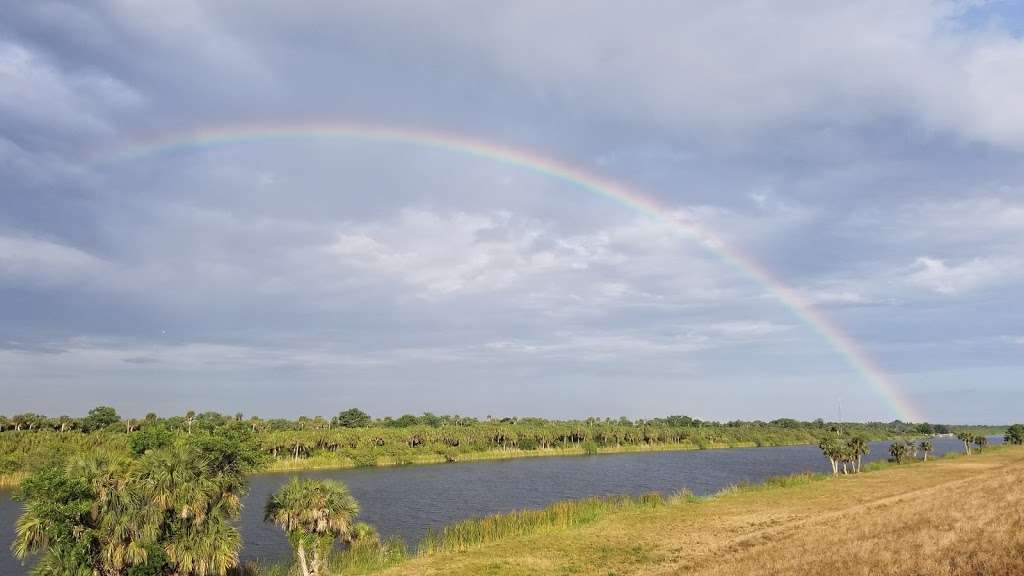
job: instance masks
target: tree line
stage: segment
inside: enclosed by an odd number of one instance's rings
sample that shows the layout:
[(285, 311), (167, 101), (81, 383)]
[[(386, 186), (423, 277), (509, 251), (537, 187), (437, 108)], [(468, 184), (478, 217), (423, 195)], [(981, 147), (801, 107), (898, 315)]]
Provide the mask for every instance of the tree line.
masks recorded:
[(595, 453), (599, 451), (785, 445), (814, 443), (825, 433), (840, 427), (866, 439), (877, 440), (948, 429), (941, 425), (902, 423), (831, 423), (820, 420), (808, 422), (785, 418), (768, 421), (711, 422), (680, 415), (649, 419), (593, 418), (578, 420), (552, 420), (537, 418), (478, 418), (429, 414), (374, 419), (360, 409), (346, 409), (331, 418), (268, 419), (194, 411), (163, 418), (151, 413), (141, 418), (123, 417), (109, 406), (98, 406), (79, 418), (20, 414), (10, 417), (0, 416), (0, 475), (23, 474), (74, 454), (102, 449), (123, 454), (137, 454), (172, 444), (177, 437), (215, 433), (226, 428), (248, 428), (270, 467), (299, 468), (314, 466), (364, 466), (453, 461), (482, 457), (513, 456), (519, 452), (563, 450), (572, 453)]
[[(328, 430), (338, 428), (387, 428), (472, 426), (486, 423), (531, 425), (538, 426), (563, 423), (579, 423), (591, 426), (599, 424), (620, 426), (711, 427), (750, 427), (794, 429), (833, 426), (837, 424), (819, 419), (812, 421), (802, 421), (790, 418), (781, 418), (769, 421), (756, 420), (750, 421), (736, 420), (724, 422), (702, 420), (683, 415), (674, 415), (650, 419), (608, 418), (589, 418), (577, 420), (555, 420), (533, 417), (480, 418), (456, 415), (438, 415), (428, 412), (418, 415), (407, 414), (397, 417), (374, 418), (358, 408), (345, 409), (329, 419), (322, 416), (301, 416), (295, 419), (277, 418), (245, 417), (242, 413), (226, 414), (210, 411), (198, 413), (190, 410), (183, 414), (163, 417), (151, 412), (141, 418), (123, 417), (111, 406), (97, 406), (82, 417), (62, 416), (54, 417), (28, 412), (11, 415), (0, 414), (0, 432), (46, 430), (92, 433), (120, 427), (129, 433), (146, 424), (160, 423), (171, 429), (186, 431), (197, 428), (209, 431), (233, 421), (248, 423), (254, 431), (283, 431)], [(943, 434), (950, 433), (950, 427), (942, 424), (893, 422), (868, 422), (864, 426), (879, 427), (898, 433)]]

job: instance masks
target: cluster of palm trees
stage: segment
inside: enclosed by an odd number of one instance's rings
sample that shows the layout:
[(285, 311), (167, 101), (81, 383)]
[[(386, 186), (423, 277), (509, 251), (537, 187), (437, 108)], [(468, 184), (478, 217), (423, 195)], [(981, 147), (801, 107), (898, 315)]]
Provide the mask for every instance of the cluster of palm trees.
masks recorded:
[(933, 443), (929, 440), (923, 440), (918, 443), (911, 440), (892, 442), (889, 448), (890, 460), (898, 464), (900, 464), (917, 459), (919, 451), (924, 461), (927, 461), (929, 457), (934, 451)]
[(969, 455), (973, 453), (972, 446), (974, 446), (979, 451), (983, 450), (988, 444), (988, 438), (983, 435), (975, 434), (969, 431), (960, 431), (956, 433), (956, 437), (962, 442), (965, 454)]
[(246, 477), (258, 467), (259, 458), (250, 445), (229, 437), (198, 437), (190, 442), (182, 442), (133, 458), (102, 451), (72, 457), (66, 464), (45, 468), (23, 480), (15, 496), (24, 504), (24, 512), (17, 522), (13, 551), (18, 558), (39, 555), (33, 574), (40, 576), (65, 576), (162, 575), (193, 576), (224, 575), (237, 564), (241, 541), (234, 523), (240, 513), (241, 500), (247, 489)]
[(819, 447), (830, 463), (833, 475), (838, 475), (841, 469), (843, 474), (858, 473), (862, 470), (862, 457), (870, 453), (870, 447), (866, 438), (855, 436), (845, 440), (837, 437), (829, 437), (822, 439), (819, 443)]

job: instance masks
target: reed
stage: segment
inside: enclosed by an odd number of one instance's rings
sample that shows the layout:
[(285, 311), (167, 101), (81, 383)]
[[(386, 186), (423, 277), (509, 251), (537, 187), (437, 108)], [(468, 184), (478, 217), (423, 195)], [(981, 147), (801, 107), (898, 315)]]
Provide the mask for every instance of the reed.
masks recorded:
[(16, 472), (17, 473), (0, 474), (0, 489), (7, 489), (16, 487), (27, 474)]
[(377, 572), (397, 565), (406, 560), (408, 556), (405, 543), (401, 538), (396, 537), (362, 543), (357, 543), (342, 552), (333, 555), (329, 563), (330, 574), (365, 574)]
[(417, 551), (419, 555), (429, 555), (441, 552), (460, 551), (511, 537), (527, 535), (550, 529), (562, 529), (591, 523), (606, 515), (628, 511), (647, 510), (664, 506), (667, 502), (659, 493), (650, 493), (639, 496), (613, 496), (561, 501), (539, 510), (522, 510), (467, 520), (450, 525), (439, 531), (430, 530), (419, 544)]

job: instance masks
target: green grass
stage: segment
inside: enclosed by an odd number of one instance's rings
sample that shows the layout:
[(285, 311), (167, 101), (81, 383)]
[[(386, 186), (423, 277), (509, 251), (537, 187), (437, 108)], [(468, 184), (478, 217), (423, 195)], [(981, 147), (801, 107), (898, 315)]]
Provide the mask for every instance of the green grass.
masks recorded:
[(406, 560), (408, 555), (404, 541), (400, 538), (390, 538), (382, 541), (375, 541), (355, 545), (348, 549), (331, 557), (329, 567), (332, 574), (369, 574), (398, 565)]
[(448, 526), (439, 531), (429, 531), (417, 547), (418, 555), (429, 555), (441, 552), (461, 551), (511, 537), (527, 535), (550, 529), (563, 529), (591, 523), (610, 514), (657, 508), (665, 505), (666, 501), (659, 493), (649, 493), (638, 497), (626, 496), (598, 497), (558, 502), (540, 510), (522, 510), (466, 520)]

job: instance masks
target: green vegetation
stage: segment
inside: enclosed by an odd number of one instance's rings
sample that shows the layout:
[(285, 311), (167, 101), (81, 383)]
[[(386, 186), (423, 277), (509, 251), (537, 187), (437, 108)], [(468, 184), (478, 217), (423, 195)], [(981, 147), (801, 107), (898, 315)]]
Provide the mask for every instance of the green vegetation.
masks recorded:
[(838, 475), (840, 466), (844, 475), (851, 472), (858, 473), (862, 470), (862, 458), (870, 453), (868, 442), (864, 437), (856, 436), (846, 439), (831, 436), (822, 439), (818, 444), (831, 466), (833, 475)]
[(171, 445), (149, 450), (135, 459), (122, 453), (99, 450), (71, 456), (67, 462), (44, 466), (23, 480), (14, 497), (24, 504), (24, 512), (17, 522), (13, 553), (20, 558), (39, 556), (32, 572), (35, 576), (102, 575), (156, 576), (161, 575), (223, 575), (237, 564), (241, 540), (233, 522), (238, 518), (249, 475), (260, 468), (263, 458), (250, 430), (236, 427), (177, 440)]
[(1024, 424), (1014, 424), (1008, 428), (1003, 439), (1006, 443), (1020, 445), (1024, 444)]
[(268, 498), (265, 509), (265, 519), (279, 526), (285, 531), (294, 550), (302, 576), (323, 576), (326, 572), (326, 562), (337, 540), (351, 542), (356, 536), (374, 534), (368, 526), (355, 529), (354, 520), (359, 511), (359, 506), (344, 484), (327, 480), (293, 479)]
[(511, 537), (531, 534), (547, 529), (561, 529), (591, 523), (606, 515), (625, 511), (651, 509), (664, 505), (665, 499), (658, 493), (650, 493), (638, 497), (624, 496), (602, 497), (563, 501), (538, 510), (523, 510), (467, 520), (450, 525), (438, 532), (429, 531), (417, 548), (417, 553), (423, 555), (464, 550), (477, 546)]
[[(226, 427), (245, 427), (253, 433), (262, 452), (268, 456), (266, 467), (272, 470), (287, 470), (429, 463), (549, 455), (811, 444), (832, 433), (871, 441), (949, 432), (947, 425), (886, 423), (827, 423), (823, 421), (803, 422), (786, 418), (768, 421), (709, 422), (681, 416), (642, 420), (589, 418), (584, 420), (557, 421), (534, 418), (479, 419), (459, 416), (411, 415), (374, 419), (359, 409), (345, 409), (332, 418), (267, 419), (191, 411), (183, 415), (163, 418), (151, 413), (140, 419), (120, 417), (113, 408), (100, 406), (81, 418), (65, 416), (51, 418), (35, 414), (0, 416), (0, 486), (13, 484), (23, 475), (76, 455), (101, 451), (128, 456), (171, 445), (186, 436), (215, 433)], [(1002, 428), (964, 427), (973, 436), (1003, 432)], [(859, 470), (857, 453), (851, 458), (837, 457), (836, 462)]]

